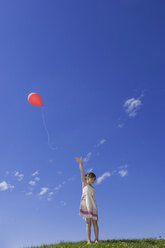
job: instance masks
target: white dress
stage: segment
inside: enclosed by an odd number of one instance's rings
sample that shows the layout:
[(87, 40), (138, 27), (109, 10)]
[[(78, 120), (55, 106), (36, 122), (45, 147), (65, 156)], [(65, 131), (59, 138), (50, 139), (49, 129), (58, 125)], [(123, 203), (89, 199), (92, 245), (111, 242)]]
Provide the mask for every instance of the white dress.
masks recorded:
[(95, 199), (95, 189), (91, 185), (87, 184), (83, 189), (79, 211), (79, 215), (82, 216), (85, 221), (86, 221), (86, 218), (92, 218), (94, 220), (98, 220), (98, 214), (97, 207)]

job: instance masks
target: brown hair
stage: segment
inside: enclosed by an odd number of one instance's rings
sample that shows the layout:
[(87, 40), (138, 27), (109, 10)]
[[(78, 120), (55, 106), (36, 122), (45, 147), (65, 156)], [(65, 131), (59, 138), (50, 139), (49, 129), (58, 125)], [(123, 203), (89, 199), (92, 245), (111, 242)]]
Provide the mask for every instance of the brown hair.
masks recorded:
[(89, 178), (95, 178), (96, 181), (96, 175), (92, 172), (87, 172), (85, 175), (85, 180), (87, 178), (87, 174)]

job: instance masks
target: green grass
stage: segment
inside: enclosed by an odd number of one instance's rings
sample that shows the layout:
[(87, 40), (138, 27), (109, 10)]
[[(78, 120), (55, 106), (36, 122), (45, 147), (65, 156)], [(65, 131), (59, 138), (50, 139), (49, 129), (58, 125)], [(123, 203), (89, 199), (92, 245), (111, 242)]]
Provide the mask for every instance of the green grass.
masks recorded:
[(91, 245), (87, 245), (87, 241), (73, 242), (61, 242), (57, 244), (48, 244), (50, 245), (43, 244), (42, 246), (38, 246), (26, 247), (27, 248), (92, 248), (90, 247), (97, 248), (165, 248), (165, 239), (157, 239), (153, 238), (149, 239), (130, 239), (112, 240), (100, 240), (98, 244), (95, 244), (93, 240)]

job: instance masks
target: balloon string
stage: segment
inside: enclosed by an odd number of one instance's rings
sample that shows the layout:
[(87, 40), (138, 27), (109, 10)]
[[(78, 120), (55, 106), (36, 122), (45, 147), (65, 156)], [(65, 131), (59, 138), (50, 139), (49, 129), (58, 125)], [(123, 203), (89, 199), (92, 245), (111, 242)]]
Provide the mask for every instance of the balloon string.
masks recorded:
[(57, 148), (52, 147), (50, 143), (50, 136), (46, 125), (45, 118), (43, 110), (43, 106), (41, 109), (42, 113), (42, 118), (44, 127), (47, 134), (48, 142), (48, 146), (49, 144), (50, 149), (54, 150), (58, 149)]

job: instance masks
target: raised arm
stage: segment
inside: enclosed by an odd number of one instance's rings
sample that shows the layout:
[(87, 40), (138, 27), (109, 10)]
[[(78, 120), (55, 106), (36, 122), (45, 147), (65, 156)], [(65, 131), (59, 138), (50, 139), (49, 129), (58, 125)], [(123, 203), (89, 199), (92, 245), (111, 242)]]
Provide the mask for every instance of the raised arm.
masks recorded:
[(83, 183), (87, 182), (85, 180), (84, 171), (82, 163), (82, 158), (75, 157), (77, 158), (74, 159), (78, 160), (76, 161), (80, 163), (81, 179), (82, 183)]

